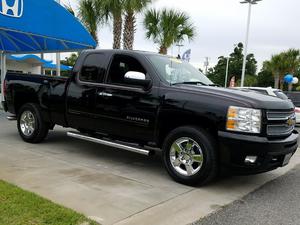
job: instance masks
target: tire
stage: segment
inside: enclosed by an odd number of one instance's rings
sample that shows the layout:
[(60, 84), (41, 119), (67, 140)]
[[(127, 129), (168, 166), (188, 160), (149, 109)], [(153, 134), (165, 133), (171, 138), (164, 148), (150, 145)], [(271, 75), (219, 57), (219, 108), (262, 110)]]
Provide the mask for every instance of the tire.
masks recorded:
[(167, 171), (172, 178), (176, 181), (183, 184), (193, 186), (206, 184), (211, 181), (216, 177), (218, 171), (217, 148), (216, 140), (206, 131), (204, 129), (197, 127), (188, 126), (184, 127), (180, 127), (172, 131), (166, 138), (163, 145), (163, 160)]
[(47, 136), (49, 131), (49, 124), (45, 122), (42, 118), (41, 111), (39, 106), (35, 104), (28, 103), (28, 104), (23, 105), (20, 109), (18, 113), (17, 124), (18, 130), (21, 137), (25, 142), (32, 143), (39, 143), (43, 141)]

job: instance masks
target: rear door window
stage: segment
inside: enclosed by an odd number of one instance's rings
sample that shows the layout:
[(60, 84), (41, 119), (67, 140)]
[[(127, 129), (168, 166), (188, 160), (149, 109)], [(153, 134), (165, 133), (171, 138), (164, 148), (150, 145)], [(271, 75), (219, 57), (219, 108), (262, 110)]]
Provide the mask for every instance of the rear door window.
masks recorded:
[(97, 83), (102, 83), (104, 79), (106, 71), (106, 65), (105, 67), (106, 58), (104, 54), (96, 53), (95, 54), (91, 54), (87, 56), (83, 64), (80, 75), (79, 77), (80, 81), (86, 82)]

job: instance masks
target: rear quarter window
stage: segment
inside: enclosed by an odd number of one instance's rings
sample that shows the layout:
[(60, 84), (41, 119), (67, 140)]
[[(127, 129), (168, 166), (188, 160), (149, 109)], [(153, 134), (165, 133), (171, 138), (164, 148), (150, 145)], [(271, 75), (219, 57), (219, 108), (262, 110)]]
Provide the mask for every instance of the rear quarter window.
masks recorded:
[(95, 54), (91, 54), (87, 56), (82, 66), (82, 68), (79, 77), (80, 81), (86, 82), (97, 83), (101, 83), (103, 82), (106, 71), (105, 62), (106, 59), (104, 54), (96, 53)]

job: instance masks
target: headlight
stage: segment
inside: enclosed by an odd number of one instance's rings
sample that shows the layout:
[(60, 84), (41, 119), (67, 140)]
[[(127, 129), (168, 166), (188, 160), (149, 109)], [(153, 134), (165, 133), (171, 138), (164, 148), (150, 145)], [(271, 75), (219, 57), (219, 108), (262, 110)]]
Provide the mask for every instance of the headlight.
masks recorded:
[(230, 131), (244, 132), (249, 133), (255, 133), (257, 134), (261, 132), (261, 110), (246, 108), (230, 106), (228, 110), (227, 117), (226, 129)]

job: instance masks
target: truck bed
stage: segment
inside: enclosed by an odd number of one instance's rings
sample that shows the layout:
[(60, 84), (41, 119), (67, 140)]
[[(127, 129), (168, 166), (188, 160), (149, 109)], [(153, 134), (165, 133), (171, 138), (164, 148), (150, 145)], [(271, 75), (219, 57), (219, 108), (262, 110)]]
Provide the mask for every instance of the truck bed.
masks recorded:
[(47, 120), (55, 124), (65, 125), (64, 112), (65, 114), (65, 100), (66, 84), (69, 78), (61, 77), (54, 77), (45, 75), (33, 74), (7, 73), (6, 78), (6, 99), (9, 111), (17, 114), (19, 107), (21, 107), (24, 102), (38, 102), (42, 109)]

